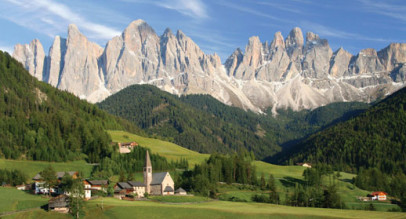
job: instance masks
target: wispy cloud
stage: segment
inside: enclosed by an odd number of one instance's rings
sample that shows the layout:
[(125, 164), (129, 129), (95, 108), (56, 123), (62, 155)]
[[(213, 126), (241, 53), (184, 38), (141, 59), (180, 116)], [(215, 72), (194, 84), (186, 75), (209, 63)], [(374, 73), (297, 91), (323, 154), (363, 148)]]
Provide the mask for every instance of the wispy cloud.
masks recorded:
[(201, 19), (208, 18), (207, 7), (201, 0), (164, 0), (160, 1), (156, 1), (155, 4), (161, 7), (177, 11), (182, 14), (192, 17), (198, 18)]
[(329, 27), (316, 23), (305, 21), (301, 22), (301, 26), (306, 29), (310, 30), (316, 33), (325, 37), (332, 37), (344, 39), (350, 39), (361, 40), (379, 42), (390, 42), (399, 41), (401, 40), (382, 38), (378, 38), (370, 37), (355, 33), (348, 32)]
[(406, 22), (406, 7), (405, 5), (389, 3), (384, 1), (380, 1), (362, 0), (357, 0), (363, 4), (365, 10), (378, 14), (379, 14), (393, 18), (394, 18), (404, 23)]
[(256, 16), (262, 17), (273, 20), (281, 22), (286, 22), (291, 23), (287, 21), (287, 20), (279, 18), (280, 17), (273, 16), (269, 14), (244, 6), (236, 4), (235, 3), (235, 2), (228, 1), (230, 2), (220, 1), (216, 3), (218, 4), (225, 7), (236, 10), (246, 13)]
[(11, 7), (9, 3), (6, 7), (1, 7), (0, 12), (0, 16), (19, 25), (35, 31), (44, 33), (49, 36), (52, 37), (67, 29), (67, 24), (74, 23), (91, 38), (98, 40), (106, 40), (120, 34), (120, 31), (108, 26), (90, 21), (83, 15), (75, 12), (65, 4), (49, 0), (5, 0), (15, 6)]
[(303, 9), (294, 8), (295, 6), (294, 4), (286, 5), (288, 4), (274, 2), (262, 1), (258, 1), (257, 4), (261, 5), (268, 6), (275, 9), (292, 13), (301, 14), (306, 14), (303, 11)]

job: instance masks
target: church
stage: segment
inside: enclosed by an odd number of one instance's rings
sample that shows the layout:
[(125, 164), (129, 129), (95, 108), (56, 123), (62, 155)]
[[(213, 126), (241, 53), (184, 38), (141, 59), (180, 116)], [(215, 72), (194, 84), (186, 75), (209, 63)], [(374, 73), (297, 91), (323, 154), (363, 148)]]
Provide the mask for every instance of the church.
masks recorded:
[(145, 163), (143, 171), (144, 175), (145, 192), (152, 195), (174, 195), (174, 182), (170, 175), (170, 173), (168, 172), (153, 173), (149, 153), (150, 152), (146, 151), (146, 156)]
[(152, 167), (150, 158), (148, 150), (146, 152), (145, 164), (143, 170), (143, 174), (144, 182), (135, 182), (131, 181), (125, 182), (119, 182), (115, 185), (114, 190), (115, 197), (120, 198), (124, 197), (130, 194), (136, 195), (138, 197), (144, 197), (144, 194), (147, 193), (151, 195), (174, 195), (174, 182), (170, 175), (170, 173), (168, 172), (152, 173)]

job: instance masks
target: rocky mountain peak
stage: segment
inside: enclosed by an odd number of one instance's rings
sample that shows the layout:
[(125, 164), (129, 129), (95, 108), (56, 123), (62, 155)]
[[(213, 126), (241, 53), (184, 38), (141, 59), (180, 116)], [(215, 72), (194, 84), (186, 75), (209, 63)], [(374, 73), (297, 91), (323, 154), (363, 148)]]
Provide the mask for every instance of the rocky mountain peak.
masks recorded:
[(333, 53), (326, 40), (311, 32), (306, 33), (306, 43), (301, 28), (293, 28), (284, 40), (281, 32), (276, 32), (271, 43), (262, 43), (257, 36), (250, 37), (244, 51), (237, 49), (231, 54), (224, 64), (224, 69), (218, 54), (205, 54), (194, 41), (179, 30), (174, 35), (168, 27), (160, 37), (144, 20), (138, 20), (129, 24), (122, 34), (110, 40), (104, 49), (87, 39), (79, 30), (76, 25), (69, 25), (67, 39), (56, 37), (47, 58), (40, 42), (36, 39), (28, 45), (16, 45), (13, 56), (22, 63), (32, 75), (61, 89), (69, 91), (92, 102), (97, 102), (129, 85), (148, 83), (174, 94), (209, 94), (224, 103), (259, 112), (269, 107), (273, 107), (272, 113), (278, 108), (290, 108), (296, 110), (313, 108), (333, 102), (342, 101), (373, 101), (376, 97), (388, 94), (403, 86), (406, 80), (406, 44), (392, 44), (377, 53), (374, 49), (362, 50), (356, 57), (341, 48)]
[(13, 57), (17, 59), (17, 60), (25, 65), (30, 74), (42, 81), (44, 73), (45, 52), (41, 43), (38, 39), (35, 39), (31, 41), (29, 45), (25, 45), (17, 44), (14, 48)]
[(274, 49), (278, 47), (285, 48), (285, 44), (284, 39), (281, 32), (277, 32), (274, 34), (274, 38), (271, 44), (271, 49)]
[(304, 42), (302, 30), (298, 27), (294, 27), (290, 32), (287, 38), (285, 43), (286, 47), (299, 47), (303, 46)]

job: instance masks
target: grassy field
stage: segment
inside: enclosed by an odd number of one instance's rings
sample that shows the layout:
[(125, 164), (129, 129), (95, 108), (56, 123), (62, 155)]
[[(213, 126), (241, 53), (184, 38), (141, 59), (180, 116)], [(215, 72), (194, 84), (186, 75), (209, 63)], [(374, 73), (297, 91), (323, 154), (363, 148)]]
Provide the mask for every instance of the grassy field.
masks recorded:
[(85, 177), (89, 177), (92, 169), (92, 166), (88, 164), (84, 161), (64, 162), (50, 162), (36, 161), (18, 160), (14, 160), (0, 159), (0, 169), (16, 169), (20, 170), (28, 175), (30, 179), (36, 175), (36, 174), (44, 169), (50, 164), (56, 171), (82, 171)]
[(191, 203), (202, 202), (206, 202), (212, 200), (212, 199), (206, 197), (198, 196), (152, 196), (148, 198), (154, 201), (172, 203)]
[(27, 209), (34, 208), (42, 206), (48, 202), (48, 199), (37, 196), (30, 194), (25, 193), (27, 192), (16, 190), (18, 189), (12, 188), (8, 188), (0, 187), (0, 214), (5, 212), (16, 211)]
[[(322, 209), (323, 208), (304, 208), (258, 203), (224, 202), (226, 201), (213, 201), (201, 203), (189, 203), (185, 204), (179, 203), (162, 203), (150, 201), (123, 201), (111, 198), (104, 198), (103, 201), (100, 199), (90, 201), (86, 203), (85, 212), (85, 218), (144, 218), (390, 218), (394, 219), (399, 218), (406, 218), (406, 213), (360, 211), (350, 210)], [(68, 215), (58, 214), (41, 210), (34, 210), (34, 211), (19, 213), (5, 217), (6, 218), (67, 218)]]
[(169, 160), (178, 160), (185, 157), (188, 161), (191, 168), (195, 164), (199, 164), (210, 156), (207, 154), (201, 154), (197, 152), (187, 149), (173, 143), (168, 142), (157, 139), (144, 137), (122, 131), (114, 131), (110, 130), (107, 132), (111, 135), (113, 142), (123, 142), (136, 141), (140, 145), (144, 147), (149, 148), (153, 153), (157, 153), (165, 157)]

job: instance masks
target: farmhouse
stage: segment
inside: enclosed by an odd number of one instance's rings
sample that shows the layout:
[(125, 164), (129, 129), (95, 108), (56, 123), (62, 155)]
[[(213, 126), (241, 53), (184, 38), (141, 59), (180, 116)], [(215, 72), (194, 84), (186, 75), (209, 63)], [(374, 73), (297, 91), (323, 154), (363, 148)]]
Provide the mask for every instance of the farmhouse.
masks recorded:
[(69, 200), (68, 196), (64, 195), (60, 195), (58, 196), (53, 198), (49, 200), (48, 205), (48, 209), (52, 211), (56, 211), (62, 213), (68, 213), (69, 211)]
[(102, 191), (107, 192), (107, 188), (109, 184), (108, 180), (85, 180), (83, 181), (85, 193), (85, 199), (90, 199), (92, 196), (92, 191)]
[(174, 193), (174, 182), (169, 173), (170, 172), (152, 173), (152, 167), (149, 155), (149, 153), (147, 150), (146, 155), (144, 171), (144, 183), (146, 186), (146, 190), (145, 190), (148, 194), (155, 195), (173, 195)]
[(297, 166), (301, 166), (305, 167), (310, 168), (312, 167), (311, 163), (296, 163)]
[(119, 151), (119, 153), (130, 153), (132, 149), (136, 146), (138, 146), (138, 143), (136, 142), (128, 142), (124, 143), (118, 143)]
[[(34, 193), (37, 194), (42, 194), (49, 193), (49, 188), (44, 187), (45, 182), (44, 181), (41, 176), (40, 173), (38, 173), (31, 179), (34, 180)], [(59, 183), (61, 181), (66, 172), (60, 172), (56, 172), (56, 177)], [(68, 173), (73, 179), (76, 179), (78, 176), (78, 172), (76, 171), (70, 171), (66, 173)], [(56, 189), (52, 188), (51, 188), (51, 193), (54, 193)], [(61, 193), (60, 191), (57, 192)]]
[(376, 200), (383, 201), (387, 200), (387, 196), (388, 194), (382, 191), (376, 191), (378, 192), (374, 192), (370, 195), (374, 198), (371, 199)]

